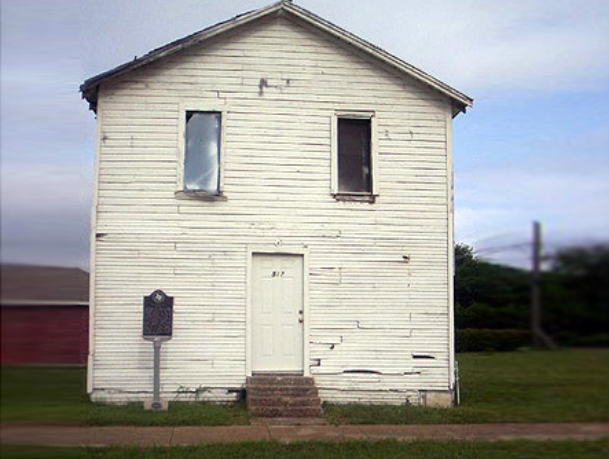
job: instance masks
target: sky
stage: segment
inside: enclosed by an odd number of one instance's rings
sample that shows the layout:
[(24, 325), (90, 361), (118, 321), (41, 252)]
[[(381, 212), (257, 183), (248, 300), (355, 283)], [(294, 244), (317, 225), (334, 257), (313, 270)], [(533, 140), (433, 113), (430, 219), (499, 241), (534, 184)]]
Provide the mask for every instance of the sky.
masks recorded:
[[(542, 222), (546, 254), (566, 246), (609, 242), (609, 0), (377, 0), (295, 0), (298, 4), (422, 69), (475, 99), (474, 107), (454, 120), (455, 213), (456, 241), (472, 245), (479, 256), (497, 262), (526, 267), (529, 263), (532, 220)], [(89, 227), (95, 145), (95, 119), (77, 90), (86, 79), (167, 43), (241, 13), (268, 5), (271, 0), (103, 0), (2, 0), (0, 4), (0, 201), (1, 261), (88, 267)]]

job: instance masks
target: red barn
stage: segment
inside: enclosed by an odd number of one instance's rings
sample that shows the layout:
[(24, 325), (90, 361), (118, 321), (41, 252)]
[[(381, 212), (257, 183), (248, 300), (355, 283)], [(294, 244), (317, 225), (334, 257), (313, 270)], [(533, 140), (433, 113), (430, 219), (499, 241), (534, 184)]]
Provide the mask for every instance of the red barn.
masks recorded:
[(88, 343), (89, 301), (88, 297), (89, 283), (89, 273), (77, 268), (69, 268), (7, 264), (1, 266), (1, 294), (0, 298), (1, 312), (1, 365), (85, 365), (87, 361)]

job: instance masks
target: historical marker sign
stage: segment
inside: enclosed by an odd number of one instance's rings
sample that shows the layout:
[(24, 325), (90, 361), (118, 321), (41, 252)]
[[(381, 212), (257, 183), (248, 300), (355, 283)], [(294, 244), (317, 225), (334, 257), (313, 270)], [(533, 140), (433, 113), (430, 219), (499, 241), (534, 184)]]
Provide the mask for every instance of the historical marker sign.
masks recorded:
[(173, 302), (174, 298), (166, 295), (162, 290), (156, 290), (150, 295), (144, 297), (143, 338), (152, 339), (159, 337), (171, 338), (172, 334), (173, 310)]
[(155, 410), (167, 409), (167, 402), (160, 399), (160, 374), (161, 346), (162, 342), (171, 339), (172, 335), (173, 309), (173, 302), (174, 298), (168, 296), (161, 290), (155, 290), (150, 296), (144, 296), (143, 325), (143, 338), (152, 341), (154, 351), (153, 399), (144, 403), (145, 408)]

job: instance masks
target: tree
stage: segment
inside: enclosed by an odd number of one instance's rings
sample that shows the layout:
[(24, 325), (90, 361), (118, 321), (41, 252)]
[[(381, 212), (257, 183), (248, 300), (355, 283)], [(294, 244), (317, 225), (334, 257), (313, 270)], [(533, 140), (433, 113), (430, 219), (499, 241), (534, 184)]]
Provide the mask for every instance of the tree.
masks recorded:
[(457, 305), (466, 308), (471, 306), (474, 300), (476, 287), (477, 269), (478, 260), (474, 257), (474, 251), (472, 247), (465, 244), (455, 244), (455, 301)]
[(464, 244), (456, 244), (455, 249), (455, 260), (456, 272), (455, 287), (456, 321), (457, 328), (492, 328), (496, 329), (515, 328), (528, 329), (528, 308), (529, 282), (527, 273), (523, 270), (495, 264), (477, 258), (472, 247)]
[(609, 344), (609, 289), (607, 285), (609, 281), (609, 245), (593, 245), (595, 246), (573, 247), (560, 250), (552, 257), (552, 269), (545, 278), (547, 311), (547, 323), (551, 331), (564, 337), (563, 339), (574, 340), (583, 344), (595, 342)]
[[(562, 345), (609, 345), (609, 244), (586, 247), (572, 247), (558, 251), (552, 258), (551, 268), (541, 274), (541, 293), (543, 300), (542, 322), (545, 330)], [(455, 301), (457, 329), (514, 329), (529, 330), (529, 319), (530, 286), (529, 271), (488, 262), (475, 256), (473, 247), (458, 243), (455, 247)]]

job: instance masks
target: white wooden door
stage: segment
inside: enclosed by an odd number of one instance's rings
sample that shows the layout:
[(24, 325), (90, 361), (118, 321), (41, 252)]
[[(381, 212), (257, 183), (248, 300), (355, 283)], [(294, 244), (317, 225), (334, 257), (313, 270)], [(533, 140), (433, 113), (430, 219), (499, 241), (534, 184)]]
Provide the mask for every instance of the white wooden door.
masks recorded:
[(252, 266), (252, 372), (286, 372), (303, 373), (303, 368), (303, 257), (299, 255), (269, 254), (253, 254)]

